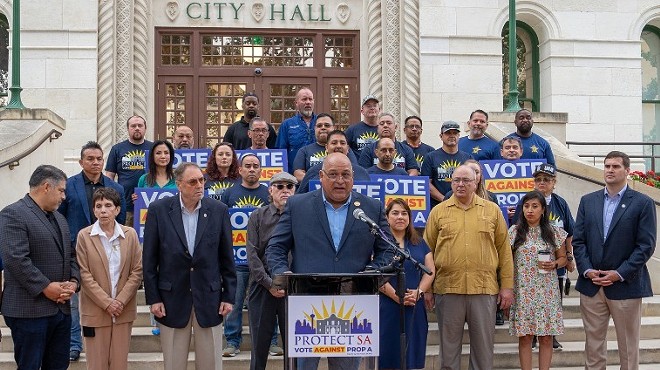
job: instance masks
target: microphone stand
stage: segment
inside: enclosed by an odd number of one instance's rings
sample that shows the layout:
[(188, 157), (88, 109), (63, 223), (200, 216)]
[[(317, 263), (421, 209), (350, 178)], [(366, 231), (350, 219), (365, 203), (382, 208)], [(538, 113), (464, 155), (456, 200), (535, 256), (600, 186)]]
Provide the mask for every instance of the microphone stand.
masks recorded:
[(406, 259), (412, 262), (415, 267), (427, 274), (431, 276), (431, 271), (424, 265), (414, 259), (408, 251), (399, 247), (397, 243), (385, 234), (381, 228), (377, 224), (370, 227), (371, 233), (385, 242), (394, 253), (393, 263), (376, 271), (384, 272), (396, 271), (397, 277), (397, 286), (396, 293), (399, 300), (399, 321), (400, 343), (400, 369), (404, 370), (407, 369), (407, 340), (405, 328), (405, 308), (404, 299), (406, 290), (405, 281), (405, 276), (404, 263)]

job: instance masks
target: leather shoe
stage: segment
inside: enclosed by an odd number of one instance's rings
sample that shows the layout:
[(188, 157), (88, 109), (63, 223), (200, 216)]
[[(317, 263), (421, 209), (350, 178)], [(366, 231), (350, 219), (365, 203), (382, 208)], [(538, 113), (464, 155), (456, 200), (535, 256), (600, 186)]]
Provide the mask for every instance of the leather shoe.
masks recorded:
[(76, 350), (72, 350), (71, 349), (69, 358), (71, 362), (74, 362), (79, 360), (80, 356), (80, 351)]

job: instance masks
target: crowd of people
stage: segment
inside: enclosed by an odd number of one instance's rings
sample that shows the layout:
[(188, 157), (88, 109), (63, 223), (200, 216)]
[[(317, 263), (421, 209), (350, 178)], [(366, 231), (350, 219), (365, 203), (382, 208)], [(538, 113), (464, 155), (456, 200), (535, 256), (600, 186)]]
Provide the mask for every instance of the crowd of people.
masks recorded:
[[(84, 351), (88, 369), (127, 369), (132, 325), (136, 317), (136, 295), (142, 281), (155, 323), (154, 333), (160, 337), (165, 369), (185, 369), (193, 330), (195, 362), (201, 369), (221, 369), (223, 357), (233, 357), (241, 351), (243, 307), (246, 301), (252, 345), (250, 369), (265, 369), (269, 355), (283, 355), (285, 328), (285, 287), (274, 283), (278, 275), (289, 273), (353, 273), (390, 266), (396, 251), (370, 231), (371, 226), (352, 217), (357, 210), (431, 272), (422, 276), (411, 261), (402, 262), (406, 275), (404, 294), (397, 294), (397, 279), (386, 280), (380, 287), (380, 369), (400, 369), (399, 304), (405, 306), (406, 357), (407, 369), (425, 368), (428, 329), (427, 310), (435, 309), (438, 321), (440, 364), (443, 369), (460, 369), (464, 325), (468, 323), (470, 369), (492, 369), (495, 328), (508, 315), (510, 334), (518, 338), (521, 369), (532, 369), (532, 349), (538, 345), (540, 369), (550, 369), (553, 350), (562, 349), (555, 336), (563, 335), (562, 292), (567, 271), (579, 271), (577, 285), (586, 336), (586, 368), (604, 368), (608, 319), (614, 320), (622, 368), (637, 369), (642, 297), (652, 295), (647, 264), (656, 244), (656, 218), (654, 201), (626, 186), (631, 159), (623, 152), (610, 152), (604, 159), (604, 189), (582, 197), (575, 220), (565, 200), (554, 192), (558, 172), (550, 145), (533, 131), (532, 113), (524, 108), (515, 114), (516, 130), (498, 143), (487, 136), (488, 112), (476, 110), (469, 115), (467, 136), (461, 137), (461, 124), (448, 120), (441, 125), (438, 149), (421, 141), (422, 119), (415, 115), (404, 119), (404, 140), (397, 141), (398, 123), (393, 115), (380, 112), (380, 103), (374, 95), (364, 96), (361, 111), (364, 119), (341, 132), (330, 114), (314, 112), (313, 91), (303, 87), (296, 95), (297, 114), (281, 123), (278, 133), (259, 113), (259, 97), (251, 92), (243, 97), (244, 114), (212, 149), (205, 172), (196, 163), (180, 163), (174, 168), (175, 150), (195, 148), (193, 129), (179, 125), (171, 140), (146, 141), (146, 121), (138, 115), (127, 119), (128, 139), (113, 146), (106, 160), (98, 143), (90, 142), (81, 147), (80, 173), (69, 178), (58, 168), (48, 165), (37, 166), (29, 181), (29, 194), (0, 211), (0, 244), (5, 280), (1, 311), (13, 335), (15, 359), (20, 369), (64, 369)], [(354, 180), (369, 180), (371, 174), (429, 177), (431, 209), (423, 229), (413, 227), (413, 211), (404, 199), (394, 199), (385, 204), (353, 190)], [(533, 173), (534, 188), (514, 207), (502, 210), (493, 194), (486, 190), (481, 160), (544, 159)], [(142, 247), (133, 228), (135, 188), (173, 189), (179, 194), (150, 203)], [(229, 208), (253, 208), (247, 227), (246, 264), (235, 264)], [(289, 172), (279, 172), (262, 185), (260, 157), (251, 153), (238, 157), (236, 150), (265, 150), (271, 148), (286, 150)], [(329, 368), (358, 369), (360, 357), (328, 358)], [(317, 369), (319, 358), (298, 358), (298, 369)], [(317, 191), (309, 185), (315, 180), (321, 183)]]

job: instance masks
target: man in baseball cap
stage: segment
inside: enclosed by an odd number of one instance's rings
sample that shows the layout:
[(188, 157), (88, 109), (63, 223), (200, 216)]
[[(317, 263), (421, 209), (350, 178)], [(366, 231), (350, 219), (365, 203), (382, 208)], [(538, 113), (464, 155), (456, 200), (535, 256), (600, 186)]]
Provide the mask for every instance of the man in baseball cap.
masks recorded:
[(379, 100), (372, 94), (368, 94), (361, 100), (361, 113), (363, 117), (363, 120), (348, 127), (345, 132), (348, 140), (348, 144), (358, 158), (362, 149), (369, 144), (375, 142), (378, 138), (377, 130), (380, 111)]
[(246, 249), (250, 274), (252, 282), (248, 300), (248, 312), (250, 332), (252, 337), (251, 362), (251, 369), (265, 369), (269, 355), (283, 355), (283, 349), (277, 345), (276, 324), (279, 324), (280, 332), (284, 334), (285, 312), (284, 288), (274, 284), (269, 272), (265, 254), (265, 250), (275, 225), (278, 223), (288, 198), (295, 193), (295, 186), (299, 183), (294, 176), (286, 172), (281, 172), (272, 176), (268, 189), (271, 203), (252, 212), (248, 221)]

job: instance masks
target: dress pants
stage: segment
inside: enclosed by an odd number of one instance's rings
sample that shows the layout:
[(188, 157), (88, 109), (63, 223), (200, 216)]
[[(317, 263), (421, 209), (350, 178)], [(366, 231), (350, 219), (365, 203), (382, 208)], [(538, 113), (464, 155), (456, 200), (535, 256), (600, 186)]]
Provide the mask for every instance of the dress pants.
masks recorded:
[(611, 300), (606, 298), (602, 286), (595, 296), (590, 297), (580, 294), (580, 309), (586, 336), (585, 348), (586, 356), (585, 370), (605, 370), (606, 366), (607, 338), (606, 338), (610, 315), (614, 322), (617, 339), (621, 370), (637, 370), (639, 366), (639, 348), (642, 299)]
[(276, 323), (279, 323), (280, 331), (282, 333), (283, 345), (286, 349), (285, 326), (286, 319), (285, 312), (285, 298), (275, 298), (266, 288), (259, 284), (253, 282), (250, 288), (248, 303), (248, 308), (249, 322), (252, 344), (250, 370), (262, 370), (266, 368), (267, 360), (272, 339)]
[(14, 345), (14, 356), (18, 369), (25, 370), (66, 370), (69, 366), (69, 355), (71, 320), (71, 316), (58, 311), (54, 316), (35, 318), (16, 318), (5, 316), (5, 322), (10, 329)]
[(461, 370), (460, 364), (464, 326), (467, 321), (470, 341), (470, 351), (469, 370), (493, 370), (493, 359), (495, 324), (495, 312), (497, 299), (496, 295), (435, 294), (436, 312), (440, 334), (440, 369), (445, 370)]
[(127, 370), (128, 358), (133, 322), (118, 324), (114, 324), (110, 326), (98, 327), (94, 327), (95, 333), (94, 337), (84, 337), (87, 368), (89, 370)]
[(222, 359), (221, 355), (222, 347), (222, 330), (221, 325), (208, 328), (204, 328), (200, 327), (195, 317), (193, 306), (190, 319), (186, 327), (182, 328), (173, 328), (160, 324), (160, 338), (164, 361), (164, 370), (178, 370), (187, 369), (187, 363), (192, 331), (194, 330), (195, 340), (195, 368), (198, 370), (222, 370)]

